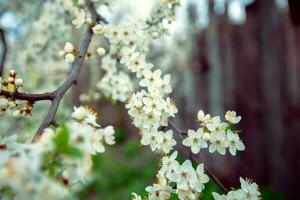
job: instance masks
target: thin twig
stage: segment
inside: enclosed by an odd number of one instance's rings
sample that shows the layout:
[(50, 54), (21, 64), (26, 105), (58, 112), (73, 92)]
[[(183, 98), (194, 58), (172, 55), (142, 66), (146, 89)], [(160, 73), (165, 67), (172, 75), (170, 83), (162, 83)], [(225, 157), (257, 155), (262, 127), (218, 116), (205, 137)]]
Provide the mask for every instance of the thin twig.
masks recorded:
[[(226, 193), (228, 193), (229, 190), (228, 190), (220, 180), (221, 179), (218, 179), (214, 173), (206, 166), (205, 165), (205, 170), (211, 179)], [(182, 131), (175, 126), (170, 120), (169, 123), (169, 124), (171, 128), (179, 134), (180, 134), (181, 137), (183, 137), (187, 135), (187, 133)], [(192, 161), (196, 163), (201, 163), (191, 155), (193, 154), (191, 153), (189, 148), (185, 147), (186, 148), (188, 149), (190, 153), (189, 152), (189, 156)]]
[(6, 40), (5, 31), (4, 29), (0, 28), (0, 37), (2, 45), (2, 53), (0, 61), (0, 77), (2, 77), (4, 68), (4, 65), (6, 60), (8, 49)]

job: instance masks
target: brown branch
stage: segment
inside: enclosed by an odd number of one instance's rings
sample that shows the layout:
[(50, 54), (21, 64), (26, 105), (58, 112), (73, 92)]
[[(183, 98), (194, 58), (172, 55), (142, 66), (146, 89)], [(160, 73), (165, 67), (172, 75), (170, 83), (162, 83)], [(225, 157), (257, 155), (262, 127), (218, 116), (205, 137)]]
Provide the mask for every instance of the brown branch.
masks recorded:
[(5, 30), (1, 28), (0, 29), (0, 38), (2, 43), (3, 51), (2, 49), (2, 54), (0, 60), (0, 77), (2, 77), (4, 68), (4, 66), (6, 59), (8, 50), (5, 34)]
[(85, 0), (85, 2), (92, 17), (92, 18), (95, 22), (99, 22), (99, 23), (101, 22), (105, 24), (109, 23), (108, 22), (104, 17), (97, 13), (97, 12), (93, 3), (89, 0)]
[(7, 97), (7, 98), (11, 98), (15, 99), (24, 100), (32, 102), (39, 101), (48, 100), (52, 101), (54, 98), (54, 92), (48, 92), (40, 94), (23, 93), (17, 92), (10, 92), (5, 90), (1, 90), (0, 93), (0, 95), (3, 95)]
[[(64, 95), (73, 84), (77, 85), (76, 84), (82, 65), (83, 62), (93, 35), (93, 31), (92, 31), (91, 27), (89, 27), (85, 34), (83, 39), (80, 45), (79, 51), (79, 55), (76, 58), (73, 65), (72, 66), (68, 79), (55, 91), (54, 92), (54, 98), (52, 102), (49, 110), (48, 113), (41, 124), (36, 134), (36, 135), (40, 135), (43, 133), (44, 129), (48, 127), (52, 124), (53, 125), (57, 125), (56, 121), (55, 120), (56, 113), (57, 111), (61, 100)], [(107, 23), (107, 22), (102, 16), (98, 14), (93, 4), (90, 0), (85, 0), (86, 4), (92, 17), (92, 18), (95, 22), (99, 22), (102, 21), (103, 23)]]
[[(206, 166), (205, 165), (205, 170), (211, 179), (226, 193), (230, 192), (229, 191), (220, 180), (221, 179), (218, 179), (214, 173)], [(187, 135), (187, 133), (182, 131), (175, 126), (170, 120), (169, 123), (169, 124), (171, 128), (175, 131), (180, 134), (181, 138)], [(189, 150), (189, 156), (192, 161), (196, 163), (201, 163), (195, 159), (192, 155), (191, 150), (190, 152), (190, 148), (186, 147), (185, 148)]]

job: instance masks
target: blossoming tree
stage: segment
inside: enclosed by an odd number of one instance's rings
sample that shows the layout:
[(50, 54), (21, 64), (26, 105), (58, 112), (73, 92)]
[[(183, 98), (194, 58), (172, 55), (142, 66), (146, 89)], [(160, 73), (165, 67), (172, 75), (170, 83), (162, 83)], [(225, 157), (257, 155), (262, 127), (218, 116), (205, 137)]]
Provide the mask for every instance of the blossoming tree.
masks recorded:
[[(85, 186), (93, 178), (92, 167), (92, 155), (104, 153), (106, 145), (115, 145), (114, 126), (102, 127), (97, 120), (97, 114), (92, 109), (85, 106), (75, 107), (69, 119), (65, 122), (57, 121), (56, 116), (63, 98), (67, 91), (76, 84), (84, 61), (89, 58), (89, 62), (101, 62), (102, 76), (90, 91), (80, 96), (82, 103), (104, 97), (112, 101), (124, 102), (134, 126), (140, 130), (141, 145), (149, 146), (153, 153), (161, 155), (161, 167), (156, 175), (157, 181), (151, 186), (144, 187), (149, 195), (142, 197), (132, 191), (132, 199), (156, 199), (167, 200), (174, 196), (180, 199), (199, 199), (207, 182), (211, 179), (223, 189), (223, 194), (211, 193), (215, 200), (256, 200), (260, 198), (260, 193), (257, 185), (244, 178), (240, 178), (241, 188), (228, 190), (209, 168), (192, 156), (207, 148), (210, 153), (218, 153), (222, 155), (229, 153), (234, 156), (245, 148), (235, 127), (242, 118), (233, 111), (228, 111), (224, 117), (224, 121), (218, 116), (212, 116), (199, 110), (197, 117), (199, 128), (195, 130), (180, 131), (171, 121), (178, 111), (174, 101), (170, 96), (172, 90), (170, 74), (166, 74), (152, 63), (148, 56), (151, 43), (168, 33), (167, 24), (171, 24), (175, 17), (176, 10), (180, 5), (179, 0), (160, 0), (146, 19), (136, 18), (120, 23), (114, 23), (104, 17), (95, 9), (104, 5), (109, 6), (112, 1), (98, 0), (81, 0), (77, 1), (67, 0), (54, 0), (50, 1), (39, 1), (35, 7), (44, 11), (38, 16), (27, 17), (34, 21), (33, 26), (40, 37), (28, 37), (30, 47), (34, 49), (33, 59), (36, 65), (45, 62), (51, 62), (55, 65), (66, 63), (71, 64), (69, 74), (63, 77), (64, 81), (50, 92), (38, 93), (27, 92), (26, 86), (27, 82), (22, 79), (16, 70), (5, 70), (4, 66), (7, 50), (3, 51), (0, 74), (1, 80), (0, 113), (4, 119), (8, 114), (17, 117), (25, 117), (29, 115), (36, 115), (34, 107), (38, 101), (51, 101), (50, 109), (42, 119), (39, 127), (33, 137), (29, 140), (21, 140), (18, 135), (0, 135), (0, 199), (76, 199), (76, 192)], [(33, 1), (25, 2), (15, 0), (3, 3), (3, 8), (14, 10), (15, 6), (21, 6), (25, 11)], [(175, 146), (181, 142), (191, 154), (183, 163), (177, 160), (178, 153)], [(77, 32), (85, 31), (80, 42), (73, 43), (69, 41), (74, 27)], [(107, 46), (99, 46), (96, 40), (91, 40), (95, 36), (107, 42)], [(22, 53), (18, 52), (15, 56), (22, 61), (14, 62), (26, 63)], [(6, 48), (5, 31), (1, 31), (2, 42)], [(51, 33), (47, 30), (51, 27), (57, 27), (57, 32)], [(179, 136), (179, 141), (175, 139), (175, 134)], [(63, 48), (57, 49), (63, 43)]]

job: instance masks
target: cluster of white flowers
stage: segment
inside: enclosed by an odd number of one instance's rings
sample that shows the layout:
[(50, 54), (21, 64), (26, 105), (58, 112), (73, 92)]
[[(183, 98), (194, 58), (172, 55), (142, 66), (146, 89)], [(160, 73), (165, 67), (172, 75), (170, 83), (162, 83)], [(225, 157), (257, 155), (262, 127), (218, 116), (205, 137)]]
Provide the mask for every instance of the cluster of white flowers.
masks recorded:
[[(209, 177), (205, 173), (203, 164), (199, 164), (195, 170), (192, 165), (191, 161), (187, 160), (181, 164), (176, 160), (177, 154), (177, 150), (169, 156), (171, 157), (165, 156), (161, 159), (162, 166), (157, 175), (157, 182), (151, 186), (146, 187), (146, 191), (148, 192), (148, 200), (166, 200), (171, 198), (171, 194), (175, 194), (178, 195), (179, 199), (185, 200), (186, 199), (194, 200), (199, 198), (200, 194), (205, 187), (204, 185), (209, 181)], [(134, 194), (135, 199), (141, 198)]]
[(223, 155), (226, 153), (226, 149), (227, 147), (232, 155), (236, 155), (236, 150), (241, 151), (245, 150), (245, 146), (240, 139), (238, 132), (231, 130), (232, 125), (236, 124), (240, 122), (241, 118), (240, 116), (236, 116), (236, 112), (232, 111), (228, 111), (225, 116), (226, 122), (222, 122), (219, 116), (212, 117), (208, 114), (205, 114), (201, 109), (198, 113), (198, 120), (201, 126), (197, 131), (192, 130), (188, 130), (187, 137), (183, 141), (183, 145), (188, 146), (186, 147), (191, 147), (191, 151), (195, 154), (199, 153), (202, 148), (208, 148), (208, 142), (210, 143), (208, 151), (212, 153), (216, 151)]
[(70, 129), (71, 134), (71, 140), (77, 145), (82, 147), (87, 153), (92, 154), (99, 153), (103, 153), (105, 150), (103, 143), (111, 145), (115, 144), (114, 137), (114, 130), (112, 126), (109, 126), (105, 128), (100, 128), (100, 125), (96, 122), (97, 116), (90, 108), (81, 106), (77, 108), (74, 106), (74, 111), (71, 116), (77, 121), (70, 123), (72, 124), (67, 124)]
[[(82, 94), (80, 97), (82, 101), (98, 100), (103, 96), (113, 102), (117, 101), (122, 102), (126, 102), (133, 90), (133, 84), (128, 74), (123, 70), (118, 67), (118, 64), (115, 58), (108, 54), (101, 59), (101, 68), (103, 72), (103, 76), (101, 78), (96, 84), (97, 90), (92, 90), (87, 93)], [(105, 48), (99, 47), (96, 52), (99, 56), (103, 56), (105, 53)]]
[(240, 180), (241, 188), (239, 189), (228, 192), (226, 195), (221, 195), (217, 193), (213, 192), (212, 194), (215, 200), (257, 200), (261, 199), (260, 196), (260, 194), (258, 186), (256, 183), (252, 183), (251, 181), (246, 179), (240, 178)]
[(132, 83), (129, 77), (126, 73), (120, 72), (114, 72), (112, 73), (108, 73), (103, 76), (99, 82), (97, 82), (96, 86), (104, 95), (105, 96), (112, 99), (112, 100), (116, 100), (121, 102), (125, 102), (127, 100), (133, 89)]
[[(140, 20), (123, 25), (118, 26), (110, 25), (104, 25), (98, 24), (93, 27), (93, 31), (95, 34), (102, 35), (107, 38), (111, 46), (111, 52), (114, 52), (120, 64), (125, 65), (131, 72), (135, 73), (137, 78), (140, 78), (139, 85), (143, 89), (131, 95), (126, 105), (129, 114), (133, 120), (133, 124), (141, 130), (142, 138), (141, 143), (145, 145), (150, 145), (152, 150), (167, 153), (176, 145), (176, 141), (174, 140), (172, 131), (168, 131), (165, 133), (159, 130), (160, 127), (168, 125), (168, 121), (170, 117), (174, 117), (177, 112), (177, 109), (172, 99), (168, 95), (172, 90), (170, 83), (170, 74), (162, 76), (161, 70), (153, 70), (153, 65), (146, 61), (146, 53), (148, 50), (149, 40), (153, 37), (151, 28), (156, 27), (162, 23), (162, 16), (171, 17), (170, 12), (174, 10), (178, 2), (172, 0), (170, 1), (161, 1), (160, 4), (162, 13), (156, 11), (155, 16), (146, 21)], [(107, 70), (115, 70), (117, 61), (108, 56), (103, 59), (102, 65)]]
[[(120, 63), (126, 66), (131, 72), (136, 73), (136, 77), (141, 78), (139, 85), (144, 88), (146, 88), (133, 94), (126, 105), (129, 114), (133, 119), (133, 124), (141, 130), (142, 138), (142, 144), (146, 145), (150, 145), (152, 150), (167, 153), (169, 153), (172, 148), (176, 143), (173, 137), (172, 131), (164, 133), (164, 132), (157, 130), (162, 126), (167, 126), (169, 117), (173, 116), (177, 113), (177, 109), (173, 101), (167, 95), (172, 91), (170, 83), (170, 75), (161, 76), (161, 70), (150, 71), (153, 67), (152, 63), (147, 63), (144, 52), (144, 45), (135, 45), (134, 41), (138, 39), (143, 30), (143, 25), (139, 24), (133, 29), (129, 28), (97, 25), (93, 29), (95, 33), (104, 34), (112, 44), (116, 44), (119, 45), (119, 51), (118, 55), (120, 58)], [(114, 66), (114, 64), (110, 64), (109, 66)]]
[(153, 36), (152, 37), (156, 38), (168, 32), (168, 29), (170, 25), (174, 20), (176, 12), (176, 7), (180, 5), (180, 0), (161, 0), (163, 1), (158, 1), (158, 2), (152, 12), (151, 16), (146, 22), (148, 29), (149, 33)]
[(111, 125), (102, 129), (96, 121), (96, 114), (89, 108), (81, 106), (75, 109), (71, 116), (74, 120), (67, 123), (65, 127), (58, 127), (55, 131), (49, 128), (45, 129), (44, 133), (38, 138), (35, 143), (18, 143), (16, 135), (8, 137), (0, 136), (0, 188), (6, 190), (1, 190), (1, 195), (10, 199), (32, 199), (36, 200), (41, 199), (64, 199), (69, 198), (71, 194), (67, 187), (71, 187), (76, 186), (78, 182), (86, 181), (90, 178), (92, 166), (92, 155), (99, 153), (103, 153), (105, 150), (104, 143), (111, 145), (115, 144), (114, 135), (114, 129)]
[[(0, 177), (1, 199), (30, 199), (37, 200), (43, 198), (49, 199), (53, 198), (60, 199), (65, 199), (69, 194), (68, 190), (60, 182), (53, 179), (45, 173), (42, 172), (43, 163), (42, 162), (44, 156), (49, 150), (50, 145), (46, 145), (42, 142), (39, 142), (30, 144), (18, 143), (16, 134), (8, 137), (0, 136)], [(41, 141), (43, 140), (44, 136), (42, 136)]]

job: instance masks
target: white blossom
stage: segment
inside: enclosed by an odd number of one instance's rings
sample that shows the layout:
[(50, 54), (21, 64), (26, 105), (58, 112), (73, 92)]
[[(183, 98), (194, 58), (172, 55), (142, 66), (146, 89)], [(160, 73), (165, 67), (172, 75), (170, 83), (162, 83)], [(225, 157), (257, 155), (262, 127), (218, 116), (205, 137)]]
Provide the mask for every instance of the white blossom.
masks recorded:
[(189, 129), (188, 132), (188, 137), (183, 140), (182, 143), (184, 145), (191, 148), (192, 153), (196, 154), (200, 152), (201, 148), (207, 148), (207, 143), (203, 138), (203, 130), (204, 129), (200, 128), (195, 132), (194, 130)]
[(85, 11), (82, 9), (75, 8), (74, 11), (75, 19), (71, 22), (74, 24), (76, 28), (80, 28), (85, 22)]
[(227, 111), (225, 115), (225, 119), (230, 122), (230, 123), (235, 124), (239, 123), (241, 119), (241, 116), (237, 116), (235, 111)]

